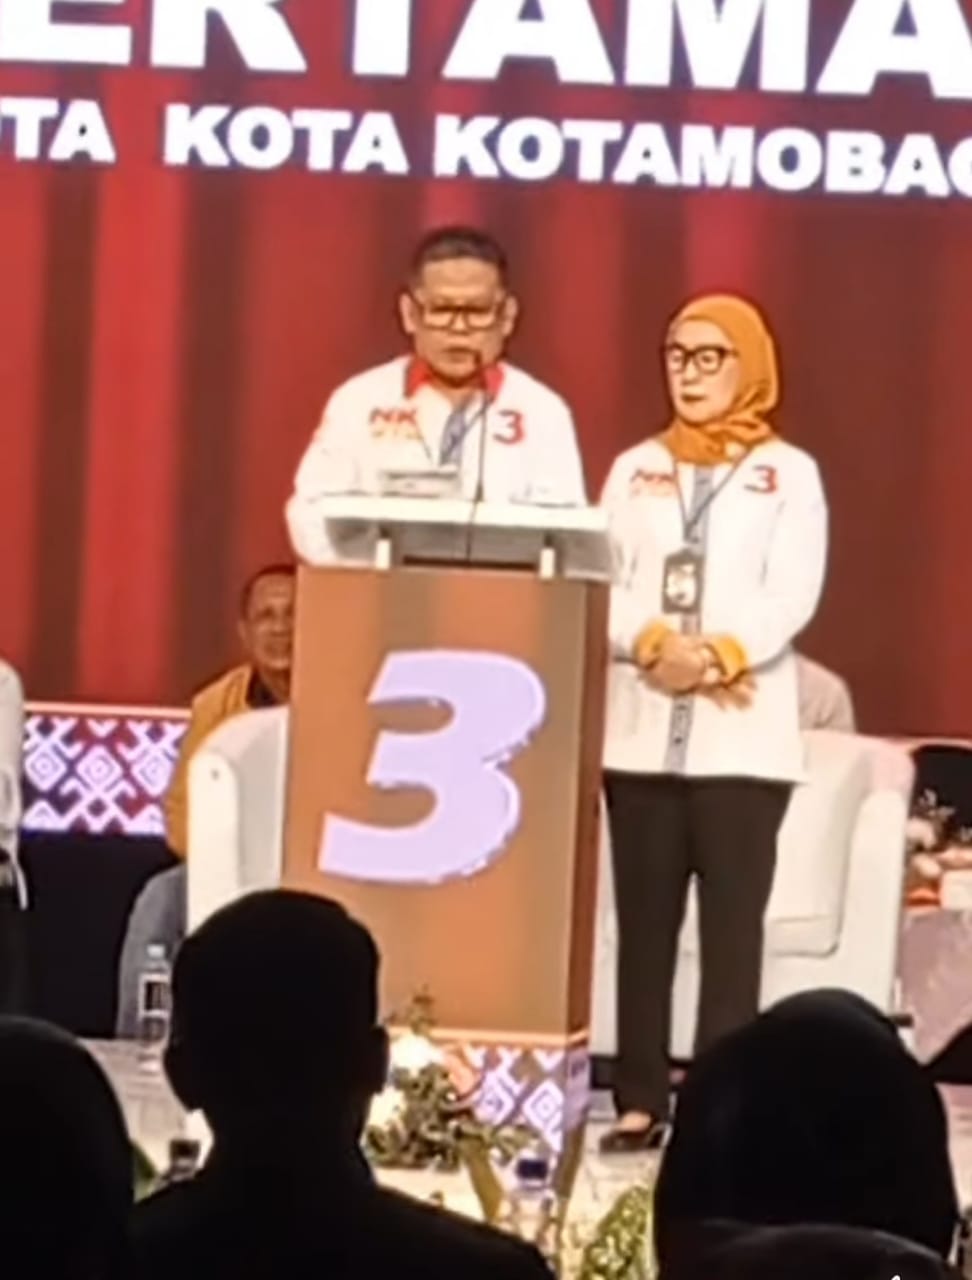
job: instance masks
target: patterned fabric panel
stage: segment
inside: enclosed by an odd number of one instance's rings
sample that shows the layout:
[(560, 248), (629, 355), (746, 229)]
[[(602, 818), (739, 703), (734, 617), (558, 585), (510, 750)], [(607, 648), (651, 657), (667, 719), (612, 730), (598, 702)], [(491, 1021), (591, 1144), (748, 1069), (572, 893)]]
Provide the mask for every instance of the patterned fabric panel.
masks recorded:
[(497, 1125), (524, 1123), (543, 1138), (551, 1151), (559, 1154), (567, 1137), (586, 1117), (590, 1094), (589, 1058), (587, 1048), (578, 1046), (568, 1050), (496, 1046), (463, 1045), (460, 1052), (479, 1077), (480, 1085), (476, 1109), (481, 1121)]
[(35, 832), (67, 832), (96, 834), (161, 835), (163, 831), (161, 800), (167, 789), (186, 723), (186, 714), (173, 711), (128, 710), (117, 708), (43, 708), (29, 711), (25, 731), (24, 756), (24, 830)]

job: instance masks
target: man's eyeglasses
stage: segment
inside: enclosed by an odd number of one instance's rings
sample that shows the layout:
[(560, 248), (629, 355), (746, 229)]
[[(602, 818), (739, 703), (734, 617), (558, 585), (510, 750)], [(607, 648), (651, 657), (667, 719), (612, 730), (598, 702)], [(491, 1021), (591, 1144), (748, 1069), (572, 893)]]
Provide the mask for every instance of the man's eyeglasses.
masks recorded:
[(444, 331), (460, 328), (460, 321), (465, 329), (475, 332), (484, 332), (494, 327), (498, 321), (506, 302), (505, 295), (490, 305), (476, 304), (455, 304), (424, 301), (412, 293), (412, 300), (420, 316), (422, 324), (428, 329)]
[(663, 350), (667, 367), (672, 373), (681, 374), (692, 364), (702, 376), (712, 376), (718, 373), (728, 359), (737, 355), (733, 349), (719, 345), (705, 345), (693, 348), (689, 348), (677, 343), (667, 345)]

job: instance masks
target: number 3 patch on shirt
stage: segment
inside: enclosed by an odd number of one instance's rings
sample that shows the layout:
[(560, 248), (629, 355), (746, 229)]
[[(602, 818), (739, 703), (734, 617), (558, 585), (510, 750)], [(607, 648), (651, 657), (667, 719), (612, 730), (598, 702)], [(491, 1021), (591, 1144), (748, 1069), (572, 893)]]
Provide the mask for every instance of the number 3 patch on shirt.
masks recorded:
[(515, 445), (521, 443), (525, 438), (524, 415), (518, 410), (500, 410), (498, 415), (502, 425), (493, 431), (493, 439), (498, 443), (506, 445)]
[(768, 495), (776, 493), (779, 489), (777, 468), (771, 466), (762, 465), (752, 468), (749, 481), (745, 486), (747, 491), (759, 494)]

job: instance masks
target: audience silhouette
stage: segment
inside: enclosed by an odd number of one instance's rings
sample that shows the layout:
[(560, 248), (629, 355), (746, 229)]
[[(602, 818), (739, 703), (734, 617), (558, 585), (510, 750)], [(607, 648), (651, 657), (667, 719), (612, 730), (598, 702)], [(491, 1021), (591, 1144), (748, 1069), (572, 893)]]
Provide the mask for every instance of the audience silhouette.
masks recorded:
[(654, 1230), (657, 1254), (664, 1268), (676, 1265), (680, 1249), (699, 1238), (700, 1223), (729, 1219), (755, 1225), (830, 1224), (884, 1231), (948, 1256), (956, 1233), (958, 1211), (948, 1149), (945, 1110), (932, 1080), (901, 1043), (895, 1027), (866, 1002), (846, 992), (819, 991), (787, 999), (711, 1048), (690, 1070), (681, 1092), (671, 1142), (662, 1163), (655, 1199)]
[(111, 1086), (92, 1056), (67, 1033), (24, 1019), (0, 1018), (0, 1148), (5, 1168), (0, 1197), (0, 1237), (5, 1275), (38, 1277), (47, 1280), (122, 1280), (130, 1274), (128, 1226), (133, 1196), (133, 1156), (121, 1111)]
[(165, 1064), (171, 1083), (186, 1107), (203, 1111), (214, 1134), (214, 1148), (203, 1170), (193, 1179), (166, 1189), (136, 1208), (134, 1235), (140, 1275), (151, 1279), (260, 1280), (301, 1274), (340, 1280), (344, 1277), (448, 1277), (541, 1280), (550, 1275), (538, 1252), (516, 1240), (376, 1186), (358, 1146), (371, 1098), (383, 1085), (387, 1060), (387, 1037), (378, 1024), (377, 991), (379, 956), (370, 934), (335, 903), (300, 893), (274, 890), (245, 897), (211, 917), (180, 948), (173, 977), (173, 1030)]
[[(181, 948), (174, 972), (172, 1033), (165, 1060), (169, 1080), (186, 1107), (204, 1112), (215, 1137), (210, 1159), (195, 1177), (165, 1188), (133, 1209), (133, 1156), (118, 1101), (97, 1062), (77, 1041), (59, 1030), (23, 1019), (0, 1017), (0, 1142), (8, 1172), (0, 1199), (0, 1236), (11, 1271), (63, 1280), (260, 1280), (302, 1274), (345, 1280), (356, 1278), (544, 1280), (550, 1275), (538, 1252), (520, 1241), (377, 1186), (359, 1147), (371, 1099), (385, 1081), (389, 1044), (378, 1020), (379, 953), (368, 931), (335, 902), (281, 889), (247, 896), (213, 915)], [(814, 1280), (946, 1280), (959, 1217), (942, 1101), (930, 1077), (902, 1045), (894, 1026), (866, 1002), (844, 991), (816, 991), (783, 1001), (703, 1054), (687, 1075), (655, 1193), (654, 1233), (661, 1280)]]
[(663, 1270), (658, 1280), (781, 1280), (894, 1280), (959, 1280), (959, 1273), (949, 1267), (937, 1253), (918, 1245), (881, 1233), (839, 1226), (811, 1225), (765, 1228), (745, 1228), (735, 1224), (714, 1224), (696, 1237), (694, 1253), (681, 1255), (678, 1265)]

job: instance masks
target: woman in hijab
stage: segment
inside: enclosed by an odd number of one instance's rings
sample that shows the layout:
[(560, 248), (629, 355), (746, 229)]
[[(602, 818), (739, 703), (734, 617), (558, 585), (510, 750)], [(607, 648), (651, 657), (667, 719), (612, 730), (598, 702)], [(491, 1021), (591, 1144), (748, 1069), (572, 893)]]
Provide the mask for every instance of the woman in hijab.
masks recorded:
[(672, 981), (688, 885), (693, 875), (698, 884), (701, 972), (696, 1051), (756, 1016), (765, 912), (773, 879), (777, 839), (793, 784), (803, 778), (796, 666), (792, 643), (815, 613), (824, 579), (828, 519), (819, 473), (810, 456), (779, 438), (771, 417), (780, 396), (775, 342), (757, 309), (739, 298), (713, 295), (688, 304), (671, 322), (662, 351), (673, 415), (669, 429), (620, 455), (611, 470), (601, 502), (609, 514), (615, 556), (605, 782), (619, 928), (616, 1097), (619, 1120), (602, 1144), (606, 1152), (627, 1152), (660, 1146), (669, 1114), (668, 1049)]
[(56, 1029), (21, 1019), (0, 1018), (0, 1146), (5, 1170), (0, 1197), (0, 1263), (13, 1276), (35, 1276), (50, 1280), (121, 1280), (129, 1274), (127, 1234), (133, 1199), (133, 1157), (119, 1105), (100, 1067), (79, 1043)]
[(864, 1001), (846, 992), (813, 992), (787, 999), (715, 1046), (694, 1064), (682, 1089), (670, 1143), (664, 1157), (655, 1195), (654, 1234), (659, 1263), (677, 1272), (688, 1251), (696, 1252), (709, 1222), (727, 1220), (754, 1225), (823, 1224), (883, 1231), (948, 1257), (957, 1231), (958, 1209), (949, 1157), (945, 1111), (934, 1083), (902, 1045), (893, 1026)]

